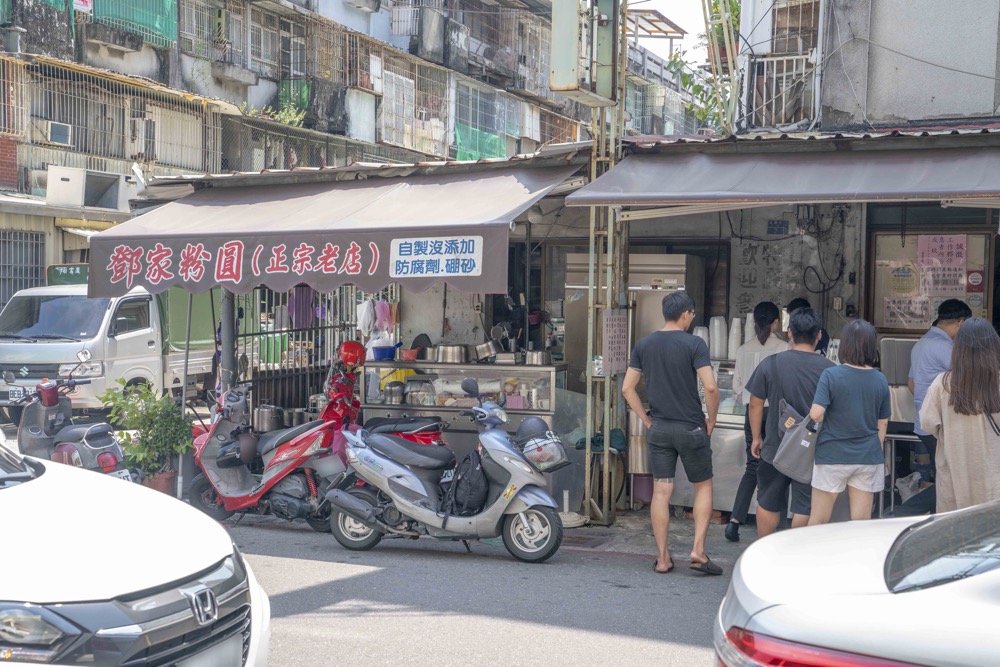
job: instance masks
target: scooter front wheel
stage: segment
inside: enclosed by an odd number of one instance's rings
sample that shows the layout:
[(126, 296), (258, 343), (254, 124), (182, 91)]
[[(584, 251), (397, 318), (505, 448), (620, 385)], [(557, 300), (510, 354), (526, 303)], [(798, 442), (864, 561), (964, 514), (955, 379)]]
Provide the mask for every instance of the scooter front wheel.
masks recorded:
[[(333, 509), (330, 521), (331, 530), (334, 537), (340, 545), (349, 550), (362, 551), (371, 549), (377, 545), (383, 537), (382, 533), (364, 524), (343, 512)], [(373, 492), (363, 488), (353, 488), (348, 491), (349, 494), (374, 507), (378, 506), (377, 498)]]
[(563, 527), (561, 519), (554, 509), (544, 506), (534, 506), (518, 514), (507, 515), (504, 521), (502, 537), (505, 546), (515, 558), (524, 562), (539, 563), (549, 559), (559, 549), (563, 536)]
[(188, 491), (188, 497), (190, 504), (217, 521), (221, 521), (233, 515), (234, 511), (226, 510), (222, 504), (217, 492), (205, 475), (199, 474), (192, 481)]

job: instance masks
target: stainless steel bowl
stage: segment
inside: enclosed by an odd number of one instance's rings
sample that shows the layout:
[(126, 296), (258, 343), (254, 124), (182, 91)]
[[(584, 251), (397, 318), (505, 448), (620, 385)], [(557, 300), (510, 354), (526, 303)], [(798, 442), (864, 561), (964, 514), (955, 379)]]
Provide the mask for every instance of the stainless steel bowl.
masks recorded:
[(463, 345), (441, 345), (437, 347), (437, 363), (452, 363), (459, 364), (466, 363), (467, 359), (467, 348)]
[(275, 406), (263, 405), (254, 409), (254, 427), (259, 432), (268, 432), (280, 429), (282, 425), (281, 413), (281, 409)]
[(478, 361), (483, 361), (494, 357), (502, 351), (501, 346), (496, 340), (490, 340), (478, 345), (475, 348), (476, 357)]

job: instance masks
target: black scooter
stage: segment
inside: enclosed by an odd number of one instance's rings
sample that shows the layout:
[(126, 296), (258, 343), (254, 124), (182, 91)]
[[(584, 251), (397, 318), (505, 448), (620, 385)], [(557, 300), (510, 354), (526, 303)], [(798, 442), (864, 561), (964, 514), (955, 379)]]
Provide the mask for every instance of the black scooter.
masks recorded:
[[(111, 426), (106, 423), (74, 424), (72, 418), (72, 402), (66, 394), (78, 385), (91, 384), (89, 379), (72, 379), (72, 371), (66, 379), (44, 380), (36, 385), (34, 392), (28, 393), (16, 402), (24, 407), (18, 430), (17, 445), (23, 455), (73, 465), (138, 483), (142, 481), (142, 471), (129, 471), (123, 464), (124, 452)], [(6, 371), (2, 376), (7, 385), (14, 383), (15, 378), (12, 372)], [(81, 363), (89, 361), (91, 354), (86, 349), (77, 355)]]

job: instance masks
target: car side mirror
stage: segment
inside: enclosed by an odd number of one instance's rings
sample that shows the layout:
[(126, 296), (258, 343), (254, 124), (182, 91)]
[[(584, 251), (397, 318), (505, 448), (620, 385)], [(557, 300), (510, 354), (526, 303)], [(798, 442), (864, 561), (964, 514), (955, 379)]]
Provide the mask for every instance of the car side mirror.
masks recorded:
[(4, 371), (2, 376), (5, 383), (8, 384), (13, 384), (15, 381), (15, 376), (13, 372), (8, 370), (9, 371)]

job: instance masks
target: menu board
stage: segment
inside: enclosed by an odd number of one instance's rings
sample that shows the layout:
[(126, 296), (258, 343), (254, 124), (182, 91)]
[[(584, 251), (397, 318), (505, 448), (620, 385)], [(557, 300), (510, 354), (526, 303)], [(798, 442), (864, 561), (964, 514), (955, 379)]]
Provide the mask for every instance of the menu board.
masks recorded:
[(876, 235), (874, 249), (874, 323), (878, 328), (900, 330), (925, 330), (936, 317), (938, 307), (942, 301), (954, 298), (966, 301), (975, 316), (987, 316), (986, 284), (989, 238), (987, 234), (910, 234), (887, 233)]

